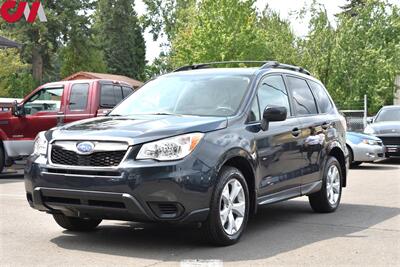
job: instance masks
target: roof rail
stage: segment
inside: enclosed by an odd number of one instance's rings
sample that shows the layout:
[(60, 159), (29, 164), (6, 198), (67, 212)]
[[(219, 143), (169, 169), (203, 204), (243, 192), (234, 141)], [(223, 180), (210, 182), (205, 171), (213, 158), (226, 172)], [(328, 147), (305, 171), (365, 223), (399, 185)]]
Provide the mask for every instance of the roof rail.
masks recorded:
[(177, 72), (184, 71), (201, 69), (208, 68), (213, 65), (237, 64), (240, 63), (249, 64), (263, 64), (260, 69), (285, 69), (302, 73), (307, 75), (311, 75), (311, 73), (305, 69), (301, 67), (292, 65), (279, 63), (278, 61), (219, 61), (221, 62), (216, 62), (202, 63), (190, 65), (183, 66), (176, 69), (172, 72)]
[(180, 67), (173, 71), (174, 72), (184, 71), (191, 70), (201, 69), (208, 68), (213, 65), (217, 65), (236, 64), (242, 63), (247, 64), (264, 64), (268, 62), (269, 61), (220, 61), (218, 62), (200, 63), (198, 64), (188, 65)]
[(283, 64), (276, 61), (267, 61), (261, 68), (261, 69), (265, 69), (274, 68), (281, 69), (285, 69), (302, 73), (307, 75), (311, 75), (311, 73), (307, 70), (301, 67), (287, 64)]

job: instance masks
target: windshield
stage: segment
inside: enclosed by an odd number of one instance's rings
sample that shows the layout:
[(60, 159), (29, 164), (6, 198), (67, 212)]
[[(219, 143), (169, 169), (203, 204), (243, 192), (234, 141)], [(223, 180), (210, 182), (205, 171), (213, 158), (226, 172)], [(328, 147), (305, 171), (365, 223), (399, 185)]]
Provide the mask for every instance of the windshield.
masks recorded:
[(400, 108), (396, 109), (391, 108), (389, 109), (384, 109), (379, 112), (377, 116), (375, 121), (377, 122), (390, 121), (400, 121)]
[(163, 115), (167, 114), (186, 115), (209, 116), (229, 116), (235, 114), (243, 98), (250, 81), (249, 76), (228, 74), (220, 75), (190, 75), (163, 76), (148, 83), (117, 106), (110, 114), (112, 116), (126, 116), (140, 114), (158, 114)]

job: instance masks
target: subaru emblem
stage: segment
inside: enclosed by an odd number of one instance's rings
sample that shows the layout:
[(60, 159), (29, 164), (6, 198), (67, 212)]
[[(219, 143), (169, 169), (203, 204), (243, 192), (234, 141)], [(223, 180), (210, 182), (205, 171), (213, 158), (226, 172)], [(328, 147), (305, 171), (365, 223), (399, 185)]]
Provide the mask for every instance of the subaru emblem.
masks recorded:
[(82, 143), (78, 143), (76, 146), (78, 153), (83, 154), (91, 154), (94, 150), (95, 144), (91, 142), (80, 142)]

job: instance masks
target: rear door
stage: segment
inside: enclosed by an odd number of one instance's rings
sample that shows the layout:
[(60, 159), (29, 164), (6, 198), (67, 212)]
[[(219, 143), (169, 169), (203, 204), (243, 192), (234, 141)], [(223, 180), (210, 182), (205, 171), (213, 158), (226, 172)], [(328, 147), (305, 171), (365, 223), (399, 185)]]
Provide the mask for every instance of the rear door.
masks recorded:
[(94, 113), (91, 109), (91, 105), (93, 105), (92, 97), (95, 91), (90, 89), (93, 83), (83, 82), (85, 83), (72, 83), (68, 91), (68, 98), (66, 107), (65, 118), (65, 123), (71, 122), (88, 118), (94, 117)]
[(290, 75), (286, 75), (286, 79), (293, 96), (293, 102), (296, 115), (301, 124), (301, 133), (299, 140), (301, 143), (301, 150), (302, 164), (301, 168), (302, 184), (308, 184), (315, 181), (318, 181), (320, 177), (319, 173), (323, 165), (322, 156), (324, 146), (326, 142), (325, 130), (322, 127), (325, 120), (325, 116), (319, 114), (319, 112), (316, 100), (305, 78)]
[(287, 120), (280, 122), (271, 122), (267, 131), (259, 131), (255, 136), (258, 154), (260, 181), (259, 188), (259, 192), (262, 197), (259, 201), (261, 205), (285, 198), (296, 196), (300, 194), (301, 179), (298, 169), (302, 167), (303, 161), (299, 152), (298, 134), (299, 126), (298, 120), (293, 116), (289, 99), (290, 98), (282, 76), (274, 74), (264, 77), (259, 84), (258, 93), (258, 98), (260, 110), (260, 114), (257, 118), (256, 103), (253, 103), (253, 111), (250, 116), (259, 120), (266, 106), (271, 105), (287, 107), (288, 115)]

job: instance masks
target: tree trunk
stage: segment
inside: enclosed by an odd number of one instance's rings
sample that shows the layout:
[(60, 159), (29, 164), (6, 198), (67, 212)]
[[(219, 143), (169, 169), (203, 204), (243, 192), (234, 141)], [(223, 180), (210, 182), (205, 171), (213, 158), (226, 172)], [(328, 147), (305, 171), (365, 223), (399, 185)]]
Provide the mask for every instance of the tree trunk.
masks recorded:
[(34, 47), (32, 51), (32, 74), (34, 79), (38, 81), (41, 85), (43, 81), (43, 59), (38, 48), (36, 47)]

